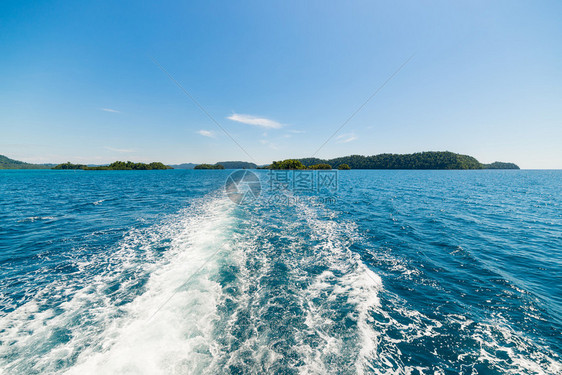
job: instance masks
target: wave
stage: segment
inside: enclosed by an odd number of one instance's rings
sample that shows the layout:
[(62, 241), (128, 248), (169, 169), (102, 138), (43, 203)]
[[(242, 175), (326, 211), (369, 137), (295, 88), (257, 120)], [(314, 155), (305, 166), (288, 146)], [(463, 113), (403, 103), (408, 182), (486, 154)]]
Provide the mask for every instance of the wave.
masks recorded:
[(193, 353), (209, 351), (212, 341), (209, 335), (216, 312), (216, 298), (220, 288), (211, 278), (215, 262), (228, 249), (227, 238), (233, 222), (231, 204), (223, 199), (209, 198), (177, 215), (167, 222), (146, 231), (132, 230), (113, 252), (79, 265), (82, 278), (54, 282), (36, 295), (34, 299), (0, 318), (0, 367), (11, 373), (144, 373), (158, 373), (183, 372), (187, 369), (193, 369), (194, 362), (202, 364)]
[(18, 221), (20, 223), (31, 222), (47, 220), (55, 220), (56, 218), (52, 216), (33, 216), (31, 217), (27, 217)]
[(216, 354), (207, 373), (330, 373), (336, 367), (340, 373), (362, 373), (368, 370), (370, 360), (375, 355), (377, 334), (370, 325), (370, 310), (378, 304), (377, 292), (383, 287), (380, 278), (365, 266), (349, 249), (356, 231), (353, 224), (339, 224), (321, 217), (323, 209), (299, 203), (293, 206), (256, 205), (242, 212), (245, 226), (234, 233), (233, 243), (242, 244), (234, 253), (231, 264), (223, 266), (223, 295), (219, 305), (220, 317), (216, 324)]
[[(70, 277), (52, 282), (27, 303), (0, 317), (0, 373), (90, 373), (181, 374), (263, 373), (338, 374), (443, 373), (447, 368), (463, 372), (495, 370), (505, 373), (556, 373), (562, 371), (559, 358), (521, 333), (514, 331), (500, 315), (491, 320), (477, 319), (468, 314), (424, 314), (384, 287), (380, 276), (356, 248), (363, 243), (356, 223), (346, 220), (322, 204), (297, 200), (291, 205), (273, 205), (260, 202), (240, 208), (219, 193), (213, 193), (170, 217), (161, 224), (145, 229), (131, 229), (122, 241), (106, 252), (75, 263), (78, 271)], [(423, 273), (385, 251), (374, 255), (392, 271), (403, 275), (404, 287), (415, 287), (413, 281)], [(404, 356), (420, 355), (419, 361)]]

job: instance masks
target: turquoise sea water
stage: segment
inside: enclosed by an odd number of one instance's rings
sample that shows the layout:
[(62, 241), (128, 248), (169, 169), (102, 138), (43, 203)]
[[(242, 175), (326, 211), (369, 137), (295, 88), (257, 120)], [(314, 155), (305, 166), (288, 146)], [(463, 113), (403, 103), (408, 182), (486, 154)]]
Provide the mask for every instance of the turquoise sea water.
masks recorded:
[(326, 374), (450, 374), (561, 374), (562, 366), (562, 171), (341, 171), (338, 176), (338, 191), (327, 200), (312, 200), (291, 192), (288, 201), (268, 199), (266, 171), (257, 172), (264, 185), (261, 197), (242, 206), (233, 203), (224, 193), (224, 184), (231, 171), (0, 171), (0, 374), (68, 373), (73, 374)]

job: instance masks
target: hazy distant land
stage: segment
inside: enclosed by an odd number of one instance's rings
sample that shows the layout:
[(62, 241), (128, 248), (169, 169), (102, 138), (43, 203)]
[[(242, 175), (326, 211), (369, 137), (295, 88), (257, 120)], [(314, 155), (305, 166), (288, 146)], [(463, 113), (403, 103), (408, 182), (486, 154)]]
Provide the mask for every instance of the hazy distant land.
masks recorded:
[(49, 169), (56, 165), (54, 164), (36, 164), (28, 163), (12, 159), (9, 158), (3, 155), (0, 155), (0, 169)]

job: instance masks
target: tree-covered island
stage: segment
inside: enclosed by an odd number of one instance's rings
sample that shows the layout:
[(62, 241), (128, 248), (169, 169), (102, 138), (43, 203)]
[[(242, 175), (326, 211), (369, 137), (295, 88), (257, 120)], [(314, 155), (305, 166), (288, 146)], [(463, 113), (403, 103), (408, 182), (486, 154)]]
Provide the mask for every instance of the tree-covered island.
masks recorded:
[(226, 168), (223, 165), (219, 164), (199, 164), (194, 167), (194, 169), (201, 170), (221, 170)]
[(60, 170), (126, 170), (161, 170), (174, 169), (160, 162), (144, 163), (136, 163), (129, 161), (125, 162), (121, 161), (117, 161), (105, 166), (97, 166), (91, 167), (86, 165), (80, 164), (74, 164), (69, 162), (57, 165), (51, 169)]
[(313, 170), (331, 170), (332, 166), (326, 163), (322, 163), (306, 166), (300, 161), (295, 159), (288, 159), (286, 160), (273, 162), (267, 169), (286, 170), (302, 170), (306, 169)]
[(496, 162), (489, 164), (480, 163), (477, 159), (471, 156), (459, 154), (447, 151), (432, 151), (409, 154), (381, 154), (370, 156), (354, 155), (325, 160), (317, 158), (291, 159), (281, 162), (275, 162), (268, 167), (271, 169), (300, 169), (290, 167), (296, 162), (300, 162), (304, 168), (321, 164), (329, 164), (332, 168), (345, 169), (407, 169), (438, 170), (457, 170), (480, 169), (520, 169), (517, 165), (512, 163)]

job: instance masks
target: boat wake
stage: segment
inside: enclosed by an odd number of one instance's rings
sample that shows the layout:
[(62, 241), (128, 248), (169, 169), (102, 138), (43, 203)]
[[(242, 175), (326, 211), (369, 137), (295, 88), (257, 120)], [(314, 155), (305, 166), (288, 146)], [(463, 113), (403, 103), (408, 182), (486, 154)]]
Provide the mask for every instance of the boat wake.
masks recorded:
[[(395, 299), (392, 306), (381, 303), (380, 294), (384, 291), (381, 279), (351, 247), (360, 241), (356, 223), (338, 219), (336, 213), (319, 204), (298, 202), (290, 207), (258, 203), (240, 208), (219, 193), (208, 196), (157, 225), (147, 229), (132, 229), (121, 242), (105, 253), (77, 263), (76, 273), (52, 282), (29, 301), (0, 317), (0, 372), (11, 373), (215, 374), (226, 373), (260, 374), (264, 373), (341, 374), (434, 372), (432, 368), (403, 365), (400, 347), (421, 337), (430, 338), (438, 336), (443, 323), (406, 307), (402, 300)], [(480, 353), (463, 354), (473, 361), (499, 361), (497, 352), (486, 346), (503, 343), (489, 338), (498, 332), (490, 325), (481, 324), (469, 333), (483, 344)], [(520, 357), (514, 368), (537, 372), (561, 369), (556, 359), (541, 357), (535, 363)], [(458, 324), (459, 332), (472, 324), (463, 316), (449, 316), (450, 324)], [(526, 344), (513, 335), (515, 346)], [(508, 351), (517, 356), (513, 345)]]

